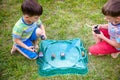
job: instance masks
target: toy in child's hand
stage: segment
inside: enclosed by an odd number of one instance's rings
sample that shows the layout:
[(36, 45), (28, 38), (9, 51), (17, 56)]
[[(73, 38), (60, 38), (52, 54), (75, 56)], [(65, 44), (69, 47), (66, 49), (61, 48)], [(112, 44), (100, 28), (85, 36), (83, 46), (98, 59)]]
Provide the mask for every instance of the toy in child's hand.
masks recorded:
[(99, 31), (98, 26), (97, 24), (94, 28), (94, 32), (97, 34), (100, 34), (100, 29)]
[(41, 40), (45, 40), (45, 36), (43, 35), (41, 35)]

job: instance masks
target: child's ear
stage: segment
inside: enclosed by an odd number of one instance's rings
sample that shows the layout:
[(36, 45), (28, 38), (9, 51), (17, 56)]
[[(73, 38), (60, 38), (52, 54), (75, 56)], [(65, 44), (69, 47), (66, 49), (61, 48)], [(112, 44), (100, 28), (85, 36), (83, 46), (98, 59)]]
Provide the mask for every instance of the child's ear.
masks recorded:
[(119, 16), (117, 18), (120, 22), (120, 16)]
[(115, 17), (117, 18), (117, 22), (120, 21), (120, 16), (117, 16), (119, 17)]

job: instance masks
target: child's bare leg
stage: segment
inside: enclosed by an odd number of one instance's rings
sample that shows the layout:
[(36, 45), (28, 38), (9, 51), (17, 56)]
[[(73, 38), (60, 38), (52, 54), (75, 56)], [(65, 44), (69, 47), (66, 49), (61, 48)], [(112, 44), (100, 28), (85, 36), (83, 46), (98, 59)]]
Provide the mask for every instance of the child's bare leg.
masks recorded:
[(38, 44), (38, 40), (34, 41), (33, 42), (35, 49), (37, 49), (38, 51), (39, 47)]
[(120, 52), (116, 53), (112, 53), (111, 56), (113, 58), (117, 58), (120, 53)]
[(36, 34), (38, 38), (37, 40), (33, 41), (35, 48), (35, 49), (39, 49), (38, 43), (40, 36), (41, 38), (42, 32), (41, 28), (37, 28), (36, 30)]
[(16, 53), (14, 52), (17, 51), (17, 47), (16, 49), (15, 45), (13, 45), (11, 50), (11, 54), (12, 54)]

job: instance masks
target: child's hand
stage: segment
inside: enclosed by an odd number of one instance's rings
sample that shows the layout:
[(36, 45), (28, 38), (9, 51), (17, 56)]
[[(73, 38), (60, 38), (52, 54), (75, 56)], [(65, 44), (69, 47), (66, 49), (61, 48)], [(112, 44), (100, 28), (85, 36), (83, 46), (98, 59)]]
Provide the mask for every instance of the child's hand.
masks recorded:
[(48, 39), (47, 38), (46, 34), (42, 34), (41, 37), (42, 40)]
[(100, 34), (99, 26), (100, 27), (99, 25), (96, 25), (92, 27), (92, 32), (95, 37), (95, 34)]
[(29, 46), (28, 49), (29, 50), (33, 52), (36, 52), (35, 48), (33, 47), (35, 46)]
[(47, 38), (46, 34), (45, 33), (44, 36), (46, 40)]
[(96, 27), (99, 31), (101, 25), (94, 25), (93, 24), (92, 29), (94, 31)]
[(96, 34), (97, 37), (101, 39), (103, 39), (105, 37), (101, 31), (100, 34)]

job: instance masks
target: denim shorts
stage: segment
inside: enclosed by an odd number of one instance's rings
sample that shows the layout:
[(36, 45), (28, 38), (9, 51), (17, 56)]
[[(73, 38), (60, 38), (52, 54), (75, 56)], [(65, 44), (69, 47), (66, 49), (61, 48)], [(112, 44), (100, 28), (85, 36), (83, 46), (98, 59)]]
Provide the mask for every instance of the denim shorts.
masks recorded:
[[(26, 49), (18, 45), (16, 45), (17, 49), (26, 57), (30, 59), (36, 59), (38, 56), (37, 52), (33, 52)], [(30, 38), (25, 41), (22, 42), (28, 46), (33, 46), (32, 40), (33, 41), (37, 40), (36, 29), (38, 28), (35, 28), (35, 29), (30, 37)]]

